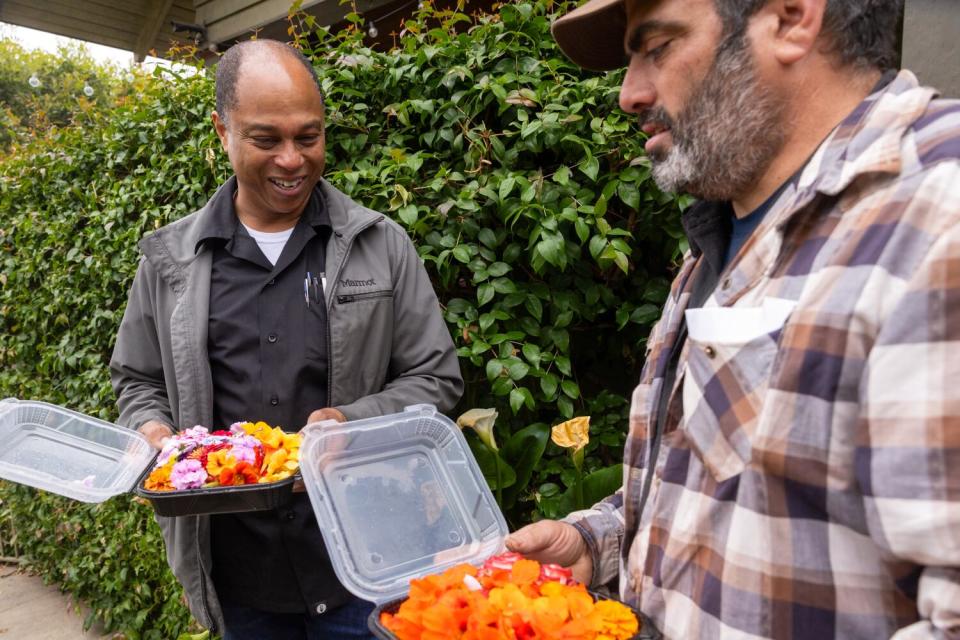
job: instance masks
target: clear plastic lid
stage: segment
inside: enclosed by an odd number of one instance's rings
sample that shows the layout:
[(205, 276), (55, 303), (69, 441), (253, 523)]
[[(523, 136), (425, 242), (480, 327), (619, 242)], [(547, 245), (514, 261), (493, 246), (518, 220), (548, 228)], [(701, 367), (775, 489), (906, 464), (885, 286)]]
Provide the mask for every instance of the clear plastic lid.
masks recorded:
[(156, 453), (141, 433), (47, 403), (8, 398), (0, 401), (0, 441), (3, 445), (0, 455), (0, 478), (45, 490), (85, 502), (96, 503), (131, 490), (139, 477), (152, 461)]
[(477, 563), (502, 550), (509, 529), (457, 425), (428, 405), (417, 405), (397, 414), (339, 424), (331, 420), (306, 426), (300, 453), (301, 472), (336, 574), (345, 587), (359, 597), (379, 604), (406, 596), (410, 580), (463, 563)]

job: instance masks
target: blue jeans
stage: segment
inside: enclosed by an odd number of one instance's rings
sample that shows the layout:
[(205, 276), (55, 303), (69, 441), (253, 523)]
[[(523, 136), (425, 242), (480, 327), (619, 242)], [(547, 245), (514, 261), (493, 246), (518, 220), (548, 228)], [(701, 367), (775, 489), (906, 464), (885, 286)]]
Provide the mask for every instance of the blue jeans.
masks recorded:
[(264, 612), (248, 607), (223, 603), (222, 608), (226, 625), (222, 640), (331, 640), (353, 638), (374, 639), (367, 626), (367, 618), (374, 608), (373, 604), (355, 598), (343, 606), (319, 616), (311, 616), (307, 614), (291, 614)]

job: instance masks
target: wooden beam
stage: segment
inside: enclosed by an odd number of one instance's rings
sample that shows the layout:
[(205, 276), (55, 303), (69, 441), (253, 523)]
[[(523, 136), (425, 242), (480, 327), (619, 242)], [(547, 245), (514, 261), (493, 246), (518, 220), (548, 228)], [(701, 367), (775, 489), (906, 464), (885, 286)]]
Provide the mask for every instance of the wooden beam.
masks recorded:
[(137, 39), (134, 49), (134, 57), (135, 61), (140, 62), (144, 60), (147, 53), (153, 45), (157, 38), (173, 3), (173, 0), (151, 0), (151, 11), (144, 21)]

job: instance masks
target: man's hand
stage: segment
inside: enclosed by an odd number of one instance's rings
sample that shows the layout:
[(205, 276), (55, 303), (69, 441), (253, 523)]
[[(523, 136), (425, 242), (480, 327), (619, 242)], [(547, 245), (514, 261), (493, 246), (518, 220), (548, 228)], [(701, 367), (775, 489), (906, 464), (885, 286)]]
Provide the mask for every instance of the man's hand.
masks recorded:
[[(328, 420), (334, 420), (341, 423), (347, 421), (346, 417), (338, 410), (331, 407), (314, 410), (309, 416), (307, 420), (307, 424)], [(295, 494), (305, 492), (305, 486), (303, 480), (298, 477), (295, 481), (292, 490)]]
[(337, 409), (330, 407), (314, 410), (309, 416), (307, 420), (307, 424), (318, 422), (325, 420), (334, 420), (341, 423), (347, 421), (346, 417)]
[(155, 420), (150, 420), (141, 425), (138, 429), (138, 432), (145, 436), (151, 446), (156, 449), (162, 449), (166, 440), (174, 435), (173, 429), (168, 425), (162, 422)]
[(551, 520), (543, 520), (524, 527), (510, 535), (506, 540), (506, 546), (509, 550), (520, 553), (529, 558), (545, 563), (554, 563), (571, 569), (576, 580), (589, 586), (593, 571), (591, 554), (579, 531), (570, 524)]

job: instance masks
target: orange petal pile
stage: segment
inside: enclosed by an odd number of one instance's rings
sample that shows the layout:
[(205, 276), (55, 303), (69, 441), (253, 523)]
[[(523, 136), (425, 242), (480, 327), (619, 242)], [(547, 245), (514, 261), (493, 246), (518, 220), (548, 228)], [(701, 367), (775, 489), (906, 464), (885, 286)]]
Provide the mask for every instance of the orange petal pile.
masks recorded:
[(409, 596), (395, 613), (381, 613), (380, 624), (401, 640), (521, 640), (544, 639), (585, 640), (628, 640), (638, 633), (639, 623), (631, 608), (612, 600), (595, 600), (584, 586), (573, 581), (568, 570), (552, 565), (544, 565), (510, 552), (490, 559), (480, 569), (464, 563), (440, 573), (411, 581)]

